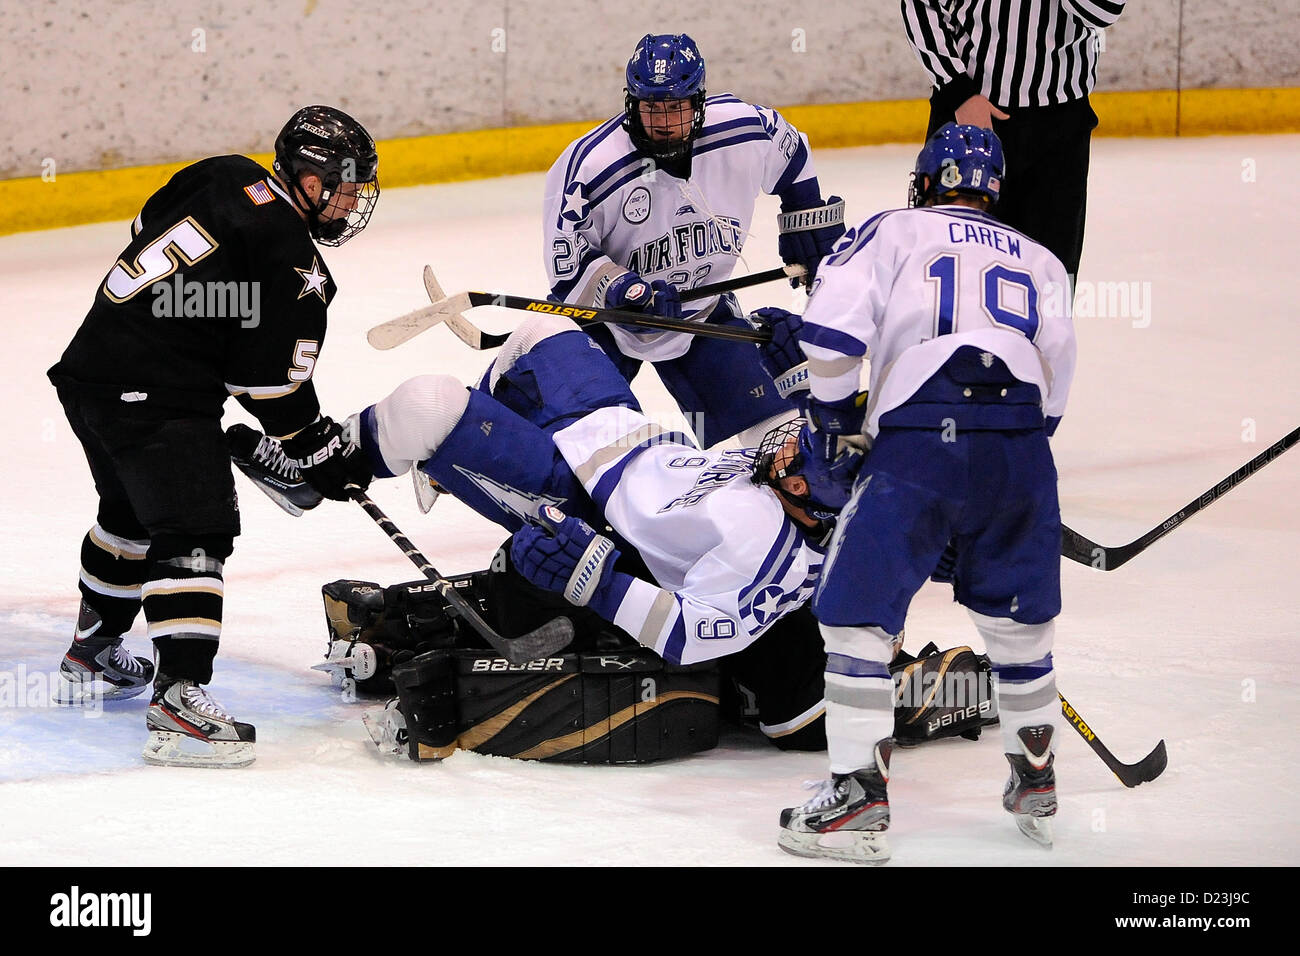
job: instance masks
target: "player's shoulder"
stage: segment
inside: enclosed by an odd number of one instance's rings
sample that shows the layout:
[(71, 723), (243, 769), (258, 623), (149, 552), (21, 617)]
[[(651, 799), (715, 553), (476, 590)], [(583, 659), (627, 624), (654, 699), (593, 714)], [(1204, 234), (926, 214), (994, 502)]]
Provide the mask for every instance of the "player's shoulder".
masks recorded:
[(565, 183), (577, 180), (590, 184), (610, 167), (624, 164), (636, 158), (636, 150), (623, 126), (623, 118), (621, 114), (611, 118), (573, 141), (552, 166), (552, 173), (562, 172)]
[(775, 110), (745, 101), (731, 93), (719, 93), (705, 99), (704, 124), (700, 134), (701, 138), (720, 133), (750, 129), (765, 131), (770, 138), (777, 126), (778, 116)]

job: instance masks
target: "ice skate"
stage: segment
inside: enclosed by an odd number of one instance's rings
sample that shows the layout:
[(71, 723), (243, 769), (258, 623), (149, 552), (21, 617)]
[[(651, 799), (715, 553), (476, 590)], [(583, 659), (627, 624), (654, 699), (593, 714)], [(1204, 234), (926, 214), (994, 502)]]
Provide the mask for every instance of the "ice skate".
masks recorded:
[(814, 797), (801, 807), (784, 809), (781, 814), (778, 844), (785, 851), (798, 856), (825, 858), (857, 863), (884, 864), (890, 857), (890, 850), (885, 836), (890, 820), (887, 792), (888, 762), (892, 747), (891, 741), (882, 741), (876, 748), (876, 767), (847, 774), (833, 774), (831, 779), (820, 783)]
[(1054, 754), (1050, 753), (1051, 726), (1021, 728), (1019, 735), (1025, 754), (1006, 754), (1012, 772), (1003, 793), (1003, 807), (1013, 815), (1020, 831), (1040, 845), (1050, 848), (1053, 843), (1051, 819), (1057, 811), (1054, 767)]
[(145, 720), (150, 733), (143, 752), (144, 759), (154, 765), (224, 768), (244, 767), (254, 761), (255, 728), (249, 724), (236, 721), (200, 685), (185, 679), (164, 682), (161, 677)]
[(60, 664), (58, 677), (52, 690), (53, 699), (60, 704), (76, 704), (91, 700), (127, 699), (136, 696), (147, 688), (154, 676), (154, 664), (147, 658), (130, 655), (122, 645), (122, 636), (100, 637), (95, 634), (100, 625), (100, 617), (83, 602), (73, 641)]

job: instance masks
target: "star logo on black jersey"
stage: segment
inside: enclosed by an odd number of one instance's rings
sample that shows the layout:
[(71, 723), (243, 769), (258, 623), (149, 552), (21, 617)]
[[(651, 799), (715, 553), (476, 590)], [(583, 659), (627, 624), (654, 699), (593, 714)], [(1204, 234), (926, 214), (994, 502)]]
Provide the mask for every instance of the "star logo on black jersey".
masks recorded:
[(294, 271), (300, 275), (304, 283), (303, 287), (297, 297), (299, 299), (313, 293), (319, 296), (322, 302), (326, 302), (325, 286), (328, 276), (322, 272), (317, 258), (313, 256), (313, 263), (310, 270), (294, 267)]

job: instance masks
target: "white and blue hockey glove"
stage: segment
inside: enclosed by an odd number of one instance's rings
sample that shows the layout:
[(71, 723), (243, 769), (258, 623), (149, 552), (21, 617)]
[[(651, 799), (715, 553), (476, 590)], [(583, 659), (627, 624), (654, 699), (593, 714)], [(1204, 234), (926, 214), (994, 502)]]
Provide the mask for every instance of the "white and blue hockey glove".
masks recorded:
[(801, 279), (791, 279), (791, 286), (801, 283), (810, 288), (821, 259), (830, 253), (835, 244), (844, 233), (844, 200), (833, 195), (823, 205), (819, 199), (816, 205), (791, 207), (783, 200), (782, 211), (778, 216), (779, 229), (778, 250), (784, 263), (804, 265), (808, 274)]
[(781, 398), (788, 399), (809, 389), (809, 376), (806, 358), (798, 342), (803, 323), (800, 315), (775, 307), (766, 307), (757, 310), (750, 315), (751, 322), (771, 330), (772, 339), (759, 345), (761, 363), (774, 382)]
[(605, 292), (605, 307), (657, 315), (668, 318), (682, 318), (680, 294), (676, 287), (662, 279), (646, 280), (634, 272), (628, 272), (612, 280)]
[(511, 541), (511, 558), (518, 571), (531, 583), (545, 590), (561, 593), (568, 602), (580, 607), (589, 607), (604, 618), (612, 620), (622, 596), (614, 581), (614, 565), (620, 553), (610, 539), (598, 534), (580, 518), (566, 516), (553, 506), (545, 506), (537, 517), (542, 526), (528, 525), (516, 532)]

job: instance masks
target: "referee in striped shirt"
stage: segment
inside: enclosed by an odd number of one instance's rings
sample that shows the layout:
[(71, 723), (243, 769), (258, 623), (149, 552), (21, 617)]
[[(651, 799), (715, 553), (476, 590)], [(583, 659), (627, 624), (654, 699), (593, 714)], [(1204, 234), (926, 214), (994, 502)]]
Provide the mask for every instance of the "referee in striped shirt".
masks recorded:
[(1003, 143), (1007, 175), (995, 213), (1009, 225), (1041, 243), (1060, 258), (1073, 282), (1079, 265), (1084, 233), (1090, 136), (1098, 121), (1087, 98), (1095, 84), (1100, 30), (1117, 21), (1126, 0), (900, 0), (908, 39), (934, 84), (927, 137), (948, 121), (993, 128)]

